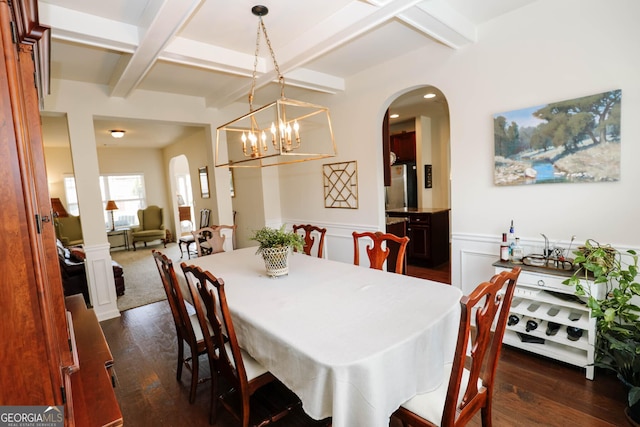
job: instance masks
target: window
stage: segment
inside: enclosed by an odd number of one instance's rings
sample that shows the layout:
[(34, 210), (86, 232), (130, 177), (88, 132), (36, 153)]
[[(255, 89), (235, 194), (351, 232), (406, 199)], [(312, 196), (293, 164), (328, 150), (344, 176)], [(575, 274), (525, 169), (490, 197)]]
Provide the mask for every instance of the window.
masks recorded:
[[(114, 200), (119, 209), (113, 211), (115, 227), (128, 227), (138, 225), (137, 211), (142, 208), (146, 207), (145, 189), (144, 182), (144, 175), (140, 174), (133, 174), (129, 175), (104, 175), (100, 176), (100, 183), (103, 206), (103, 210), (106, 205), (108, 200)], [(104, 211), (105, 228), (111, 229), (111, 216), (109, 211)]]
[(77, 199), (77, 195), (74, 175), (65, 175), (63, 179), (64, 183), (64, 186), (67, 212), (72, 215), (79, 216), (79, 208)]

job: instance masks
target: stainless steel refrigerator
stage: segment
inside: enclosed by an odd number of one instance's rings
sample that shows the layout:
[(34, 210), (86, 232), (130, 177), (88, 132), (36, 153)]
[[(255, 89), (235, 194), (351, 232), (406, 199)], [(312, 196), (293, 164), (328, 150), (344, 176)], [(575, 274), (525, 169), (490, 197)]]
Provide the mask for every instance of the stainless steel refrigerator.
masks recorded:
[(391, 165), (391, 186), (385, 187), (386, 195), (386, 209), (393, 209), (402, 208), (407, 206), (407, 165), (404, 164)]
[(391, 166), (391, 185), (385, 188), (385, 209), (395, 209), (407, 207), (417, 207), (417, 188), (415, 163), (408, 163), (406, 164), (396, 164)]

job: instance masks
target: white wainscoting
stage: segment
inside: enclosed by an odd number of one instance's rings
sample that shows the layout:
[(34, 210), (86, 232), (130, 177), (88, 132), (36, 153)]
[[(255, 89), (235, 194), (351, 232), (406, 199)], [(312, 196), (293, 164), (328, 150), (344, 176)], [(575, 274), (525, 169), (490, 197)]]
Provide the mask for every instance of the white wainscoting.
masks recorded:
[(120, 316), (116, 301), (117, 297), (114, 283), (113, 270), (109, 249), (111, 245), (107, 244), (91, 245), (84, 245), (84, 248), (86, 256), (85, 265), (87, 276), (90, 296), (93, 308), (98, 319), (100, 321)]

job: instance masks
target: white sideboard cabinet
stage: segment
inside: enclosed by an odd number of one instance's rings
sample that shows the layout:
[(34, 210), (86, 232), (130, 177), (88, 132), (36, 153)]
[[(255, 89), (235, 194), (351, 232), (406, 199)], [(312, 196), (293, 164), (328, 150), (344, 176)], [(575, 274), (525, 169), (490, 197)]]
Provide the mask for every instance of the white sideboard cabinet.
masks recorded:
[[(594, 376), (594, 364), (596, 332), (596, 323), (586, 303), (586, 298), (575, 296), (573, 287), (561, 283), (571, 276), (572, 272), (518, 264), (522, 269), (517, 284), (510, 310), (511, 325), (507, 326), (503, 340), (503, 343), (580, 367), (585, 368), (587, 378), (592, 380)], [(511, 270), (515, 264), (499, 261), (493, 264), (497, 273)], [(549, 335), (548, 330), (550, 324), (557, 331)], [(529, 325), (529, 332), (527, 328), (527, 321), (533, 321)], [(535, 330), (530, 328), (536, 324)], [(556, 329), (553, 324), (558, 325)], [(517, 323), (513, 323), (517, 318)]]

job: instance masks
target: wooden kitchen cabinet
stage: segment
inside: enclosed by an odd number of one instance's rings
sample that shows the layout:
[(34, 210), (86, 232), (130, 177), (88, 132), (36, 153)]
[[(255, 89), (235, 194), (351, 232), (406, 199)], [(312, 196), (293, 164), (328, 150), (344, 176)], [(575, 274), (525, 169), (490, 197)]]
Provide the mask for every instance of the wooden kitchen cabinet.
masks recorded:
[(416, 162), (416, 134), (414, 130), (410, 132), (404, 132), (390, 136), (390, 149), (396, 156), (396, 162), (404, 163), (409, 162)]
[(408, 219), (406, 231), (407, 235), (410, 239), (407, 249), (408, 264), (429, 267), (434, 267), (449, 261), (449, 209), (441, 209), (401, 208), (386, 211), (387, 215), (391, 217), (403, 217)]

